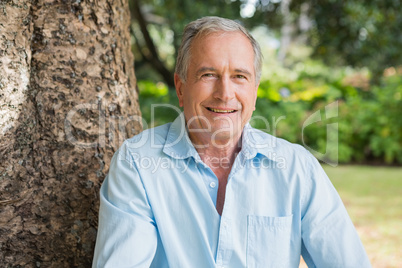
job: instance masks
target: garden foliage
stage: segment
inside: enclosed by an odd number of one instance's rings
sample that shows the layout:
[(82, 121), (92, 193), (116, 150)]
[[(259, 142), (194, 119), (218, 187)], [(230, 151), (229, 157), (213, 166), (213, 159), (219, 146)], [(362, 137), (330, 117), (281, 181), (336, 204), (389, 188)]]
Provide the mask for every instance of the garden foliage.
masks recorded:
[[(346, 68), (340, 69), (332, 69), (316, 62), (306, 62), (302, 68), (293, 68), (292, 71), (297, 73), (292, 75), (289, 70), (285, 70), (273, 72), (262, 80), (259, 87), (256, 109), (250, 122), (253, 126), (281, 138), (304, 145), (320, 153), (328, 152), (327, 156), (329, 161), (336, 161), (346, 163), (402, 164), (402, 76), (399, 70), (390, 69), (387, 75), (382, 78), (380, 85), (371, 86), (368, 82), (370, 78), (367, 72), (354, 70)], [(173, 90), (169, 90), (161, 84), (157, 84), (147, 81), (138, 81), (140, 92), (140, 103), (143, 115), (149, 127), (173, 121), (179, 111), (168, 107), (155, 107), (151, 109), (152, 104), (168, 103), (178, 108), (177, 98)], [(327, 143), (327, 124), (337, 124), (338, 134), (338, 144)], [(320, 111), (322, 120), (313, 124), (306, 126), (302, 134), (303, 123), (316, 111)], [(338, 106), (338, 116), (326, 119), (325, 114), (325, 107), (332, 103)], [(293, 76), (293, 79), (284, 79)]]

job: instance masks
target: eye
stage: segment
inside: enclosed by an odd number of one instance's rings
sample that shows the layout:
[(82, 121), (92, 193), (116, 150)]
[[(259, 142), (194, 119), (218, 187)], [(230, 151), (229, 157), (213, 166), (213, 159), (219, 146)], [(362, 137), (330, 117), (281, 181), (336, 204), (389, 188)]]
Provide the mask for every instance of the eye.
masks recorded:
[(211, 73), (205, 73), (207, 74), (203, 74), (202, 77), (211, 77), (215, 76)]
[(246, 76), (239, 74), (234, 76), (236, 77), (234, 78), (242, 79), (246, 79)]

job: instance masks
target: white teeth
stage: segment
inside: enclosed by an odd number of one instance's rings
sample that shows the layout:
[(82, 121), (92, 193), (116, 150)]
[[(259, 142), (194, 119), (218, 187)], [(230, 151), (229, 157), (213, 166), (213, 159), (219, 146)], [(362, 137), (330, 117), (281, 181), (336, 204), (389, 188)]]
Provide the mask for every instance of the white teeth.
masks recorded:
[(231, 113), (235, 111), (236, 110), (222, 110), (211, 108), (208, 109), (214, 112), (221, 113)]

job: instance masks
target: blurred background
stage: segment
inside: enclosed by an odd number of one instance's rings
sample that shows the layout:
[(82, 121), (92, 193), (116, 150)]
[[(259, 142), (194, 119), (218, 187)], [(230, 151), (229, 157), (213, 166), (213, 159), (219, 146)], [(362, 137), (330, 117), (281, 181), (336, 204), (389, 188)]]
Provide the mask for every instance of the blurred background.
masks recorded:
[[(173, 81), (174, 66), (183, 28), (187, 23), (203, 16), (220, 16), (236, 20), (250, 30), (262, 47), (264, 62), (256, 109), (254, 116), (261, 120), (253, 120), (252, 125), (277, 136), (308, 147), (313, 153), (320, 155), (324, 168), (338, 191), (359, 233), (374, 267), (402, 267), (402, 140), (402, 5), (400, 0), (351, 0), (347, 1), (335, 0), (206, 0), (202, 1), (184, 0), (160, 0), (136, 1), (130, 0), (132, 48), (135, 58), (135, 68), (140, 96), (140, 105), (145, 122), (144, 128), (160, 125), (174, 120), (178, 113), (173, 107), (178, 107)], [(337, 140), (330, 142), (328, 125), (336, 126)], [(327, 116), (324, 109), (329, 105), (337, 108), (335, 116)], [(317, 112), (321, 119), (305, 126), (305, 121)], [(171, 104), (168, 108), (151, 104)]]

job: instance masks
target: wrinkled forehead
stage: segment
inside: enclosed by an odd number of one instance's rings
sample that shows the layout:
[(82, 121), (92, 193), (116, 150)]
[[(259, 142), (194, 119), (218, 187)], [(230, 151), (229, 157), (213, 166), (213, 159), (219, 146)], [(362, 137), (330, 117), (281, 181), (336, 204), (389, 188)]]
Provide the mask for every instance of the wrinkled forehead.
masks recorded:
[(251, 42), (248, 38), (242, 31), (238, 30), (228, 31), (218, 30), (208, 29), (204, 29), (206, 30), (199, 31), (194, 37), (191, 43), (191, 47), (195, 42), (198, 42), (212, 35), (217, 36), (225, 36), (235, 34), (239, 34), (243, 36), (247, 39), (248, 39), (251, 46), (252, 48), (252, 44)]
[[(221, 31), (205, 30), (196, 34), (190, 45), (189, 54), (189, 60), (191, 60), (191, 55), (195, 48), (200, 49), (202, 49), (202, 46), (195, 45), (212, 36), (219, 37), (223, 37), (235, 34), (237, 34), (244, 37), (247, 41), (249, 45), (249, 49), (253, 52), (254, 57), (255, 57), (255, 53), (251, 42), (248, 38), (243, 32), (239, 30), (227, 31)], [(229, 39), (226, 40), (229, 42)]]
[[(255, 59), (256, 55), (251, 42), (248, 38), (243, 32), (239, 31), (209, 31), (196, 36), (193, 40), (190, 46), (188, 58), (188, 62), (189, 66), (193, 60), (195, 55), (199, 54), (204, 55), (210, 51), (217, 49), (217, 50), (222, 46), (228, 46), (238, 47), (241, 43), (241, 47), (237, 49), (239, 50), (229, 48), (224, 51), (231, 51), (232, 55), (240, 56), (239, 55), (240, 52), (244, 56), (242, 61), (247, 61), (251, 60), (252, 67), (253, 69), (249, 71), (256, 73), (255, 66)], [(229, 38), (234, 35), (239, 37), (243, 40)], [(215, 58), (218, 58), (224, 54), (215, 54)], [(213, 38), (217, 36), (217, 39)]]

